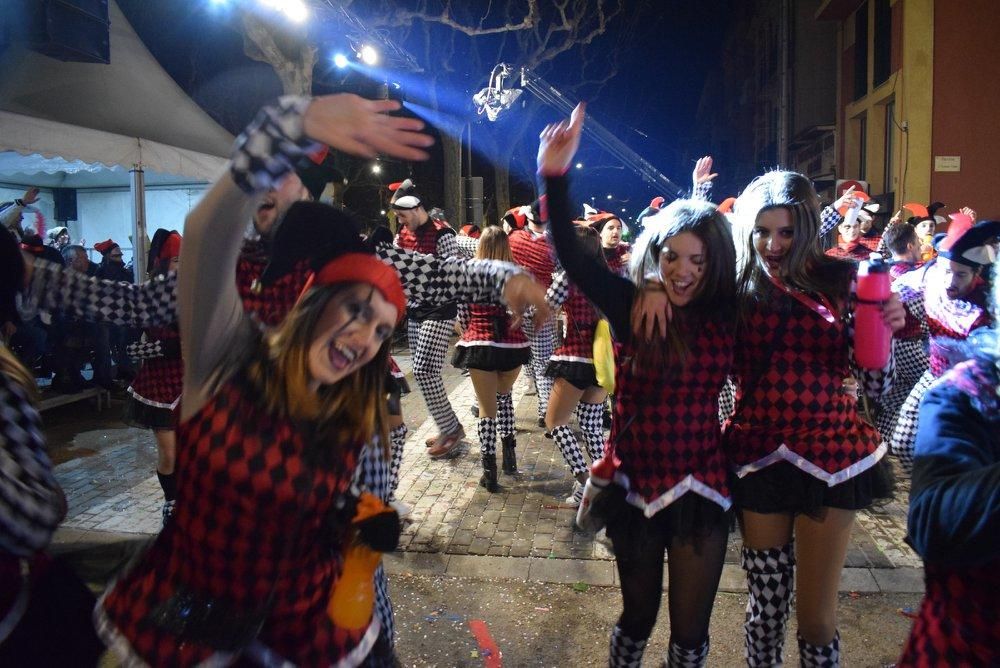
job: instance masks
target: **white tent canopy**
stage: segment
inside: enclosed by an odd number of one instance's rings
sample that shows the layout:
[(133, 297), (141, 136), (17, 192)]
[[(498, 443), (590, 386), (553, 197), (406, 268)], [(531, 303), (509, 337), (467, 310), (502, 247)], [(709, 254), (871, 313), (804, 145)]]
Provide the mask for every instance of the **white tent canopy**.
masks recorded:
[[(146, 185), (183, 186), (183, 194), (172, 199), (193, 206), (190, 193), (203, 191), (204, 185), (222, 172), (233, 138), (192, 101), (153, 58), (113, 0), (109, 4), (110, 23), (110, 64), (65, 63), (15, 45), (0, 55), (0, 181), (8, 186), (0, 189), (9, 194), (20, 185), (38, 185), (45, 188), (117, 188), (120, 196), (130, 196), (133, 235), (142, 244), (146, 235)], [(122, 203), (116, 203), (111, 212), (121, 217)], [(83, 228), (90, 228), (90, 220), (82, 220)], [(101, 214), (93, 212), (95, 222)]]

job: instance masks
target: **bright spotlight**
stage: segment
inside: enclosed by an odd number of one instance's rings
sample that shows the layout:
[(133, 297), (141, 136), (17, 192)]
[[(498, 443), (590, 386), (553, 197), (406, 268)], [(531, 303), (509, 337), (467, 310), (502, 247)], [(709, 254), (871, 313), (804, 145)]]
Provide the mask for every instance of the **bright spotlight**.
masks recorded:
[(380, 174), (382, 170), (381, 171), (381, 166), (378, 164), (374, 164), (371, 168), (372, 173), (376, 174)]
[(379, 62), (379, 53), (372, 45), (364, 44), (358, 51), (358, 57), (365, 65), (374, 66)]
[(343, 69), (347, 67), (349, 63), (347, 56), (342, 53), (336, 53), (333, 57), (333, 62), (336, 67), (340, 69)]
[(303, 22), (308, 16), (308, 10), (303, 0), (259, 0), (262, 5), (280, 12), (284, 14), (290, 21), (297, 23)]
[(229, 0), (210, 0), (210, 4), (214, 6), (223, 6), (227, 4)]
[(607, 197), (608, 200), (612, 200), (613, 198), (612, 194), (608, 194)]
[(386, 210), (382, 209), (384, 210), (380, 210), (380, 215), (386, 215)]
[(575, 164), (575, 168), (577, 169), (581, 169), (583, 168), (583, 164), (582, 162), (578, 162)]

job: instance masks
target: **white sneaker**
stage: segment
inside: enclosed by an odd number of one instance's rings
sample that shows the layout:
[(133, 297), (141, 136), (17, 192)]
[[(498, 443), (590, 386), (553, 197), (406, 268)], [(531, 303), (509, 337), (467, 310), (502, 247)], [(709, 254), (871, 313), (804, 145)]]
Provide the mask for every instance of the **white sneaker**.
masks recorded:
[(613, 549), (613, 544), (611, 540), (607, 535), (605, 527), (595, 533), (595, 540), (605, 546), (609, 549)]
[(573, 491), (570, 496), (565, 499), (565, 503), (574, 507), (578, 507), (583, 498), (584, 490), (584, 486), (576, 480), (574, 483)]

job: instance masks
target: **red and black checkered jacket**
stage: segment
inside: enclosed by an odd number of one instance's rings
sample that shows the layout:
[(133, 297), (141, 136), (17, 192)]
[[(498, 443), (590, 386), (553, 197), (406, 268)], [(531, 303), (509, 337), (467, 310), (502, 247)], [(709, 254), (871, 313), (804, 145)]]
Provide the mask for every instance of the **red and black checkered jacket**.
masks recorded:
[[(226, 605), (241, 615), (269, 605), (258, 640), (294, 665), (336, 665), (361, 643), (365, 629), (351, 632), (334, 627), (327, 614), (330, 593), (341, 574), (344, 520), (335, 520), (337, 503), (348, 493), (361, 446), (306, 442), (301, 425), (272, 414), (257, 401), (257, 393), (239, 376), (225, 384), (199, 411), (178, 427), (178, 503), (173, 517), (135, 568), (119, 580), (104, 599), (98, 626), (106, 638), (116, 632), (125, 638), (139, 658), (154, 665), (193, 665), (210, 659), (214, 651), (190, 637), (180, 638), (156, 620), (170, 598), (189, 592), (193, 597)], [(307, 464), (309, 447), (338, 449), (326, 467)]]
[[(180, 354), (169, 354), (145, 360), (127, 391), (138, 401), (159, 408), (172, 409), (176, 407), (183, 389), (183, 361)], [(148, 339), (161, 342), (165, 349), (179, 350), (180, 335), (176, 325), (171, 326), (148, 328), (145, 332)]]
[(737, 382), (736, 411), (724, 427), (726, 452), (740, 477), (780, 461), (788, 461), (832, 486), (862, 472), (876, 463), (884, 453), (877, 430), (859, 417), (854, 393), (845, 391), (844, 381), (852, 375), (849, 327), (839, 318), (834, 317), (832, 322), (785, 291), (768, 281), (759, 289), (757, 297), (749, 305), (747, 319), (737, 332), (734, 375)]
[(271, 285), (263, 286), (258, 281), (269, 260), (263, 241), (248, 240), (244, 244), (237, 262), (236, 277), (237, 288), (245, 310), (266, 326), (275, 327), (280, 323), (295, 304), (311, 272), (307, 262), (301, 262), (296, 265), (292, 272), (280, 278)]
[(989, 326), (991, 322), (988, 308), (989, 294), (988, 286), (982, 279), (977, 277), (976, 284), (968, 295), (960, 299), (949, 299), (935, 290), (925, 292), (924, 306), (927, 316), (927, 324), (930, 334), (929, 369), (937, 377), (943, 375), (950, 367), (955, 359), (949, 354), (959, 342), (964, 341), (974, 329)]
[(623, 277), (627, 277), (628, 269), (628, 264), (624, 258), (631, 252), (631, 245), (622, 241), (615, 247), (611, 249), (603, 249), (607, 264), (611, 271)]
[[(857, 262), (868, 261), (872, 252), (877, 252), (876, 248), (869, 242), (872, 240), (862, 237), (850, 244), (842, 242), (835, 246), (826, 250), (826, 255), (837, 258), (852, 260)], [(880, 239), (875, 239), (876, 242)]]
[(508, 238), (510, 248), (515, 261), (530, 272), (535, 279), (547, 288), (551, 285), (552, 275), (555, 270), (555, 257), (550, 236), (546, 233), (538, 234), (526, 229), (512, 231)]
[(580, 290), (570, 282), (566, 300), (561, 304), (566, 323), (565, 335), (561, 344), (553, 353), (549, 360), (556, 362), (573, 362), (589, 364), (593, 364), (593, 340), (596, 326), (601, 317), (597, 310)]
[(501, 348), (527, 348), (529, 344), (526, 337), (520, 328), (514, 329), (510, 327), (511, 318), (505, 306), (493, 304), (471, 304), (460, 309), (460, 316), (463, 326), (463, 333), (456, 345), (461, 346), (480, 346), (485, 345)]
[[(445, 222), (430, 218), (413, 233), (404, 224), (400, 226), (393, 243), (400, 248), (438, 257), (461, 257), (461, 252), (454, 240), (456, 236), (455, 230)], [(457, 307), (454, 303), (433, 306), (411, 301), (408, 306), (407, 317), (413, 320), (450, 320), (456, 317)]]
[[(627, 482), (624, 486), (641, 499), (640, 505), (649, 518), (690, 490), (728, 509), (731, 504), (727, 482), (728, 463), (723, 452), (718, 414), (719, 393), (731, 371), (733, 359), (734, 331), (728, 323), (709, 322), (687, 328), (693, 334), (687, 363), (683, 367), (676, 362), (665, 368), (632, 364), (637, 346), (644, 347), (650, 344), (629, 338), (625, 344), (616, 344), (616, 390), (610, 439), (621, 462), (619, 473)], [(616, 330), (627, 332), (629, 324), (625, 322)]]

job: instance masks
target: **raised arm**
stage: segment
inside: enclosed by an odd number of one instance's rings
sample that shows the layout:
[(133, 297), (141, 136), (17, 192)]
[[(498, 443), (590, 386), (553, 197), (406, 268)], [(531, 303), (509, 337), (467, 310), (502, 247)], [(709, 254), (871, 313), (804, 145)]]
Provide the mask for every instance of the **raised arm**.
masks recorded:
[(207, 398), (207, 381), (249, 328), (233, 279), (242, 234), (260, 194), (282, 182), (309, 150), (320, 144), (360, 156), (373, 157), (379, 152), (410, 161), (427, 158), (422, 148), (431, 145), (432, 139), (418, 131), (424, 126), (420, 120), (387, 115), (401, 107), (398, 102), (388, 100), (370, 101), (348, 93), (317, 98), (285, 97), (262, 110), (247, 129), (237, 138), (229, 171), (218, 179), (186, 220), (178, 296), (178, 312), (185, 368), (182, 420), (197, 411)]
[(175, 273), (153, 279), (138, 285), (126, 282), (97, 279), (54, 263), (25, 255), (31, 273), (26, 298), (27, 305), (33, 309), (49, 312), (62, 312), (79, 319), (128, 326), (145, 327), (170, 324), (177, 321), (177, 277)]
[(569, 278), (608, 319), (616, 338), (622, 340), (629, 335), (629, 320), (635, 289), (631, 282), (613, 272), (596, 258), (585, 253), (573, 227), (568, 191), (569, 183), (565, 175), (578, 147), (584, 116), (583, 106), (577, 106), (569, 123), (564, 122), (549, 126), (542, 132), (538, 155), (539, 174), (544, 179), (541, 185), (545, 191), (552, 237), (559, 261)]

